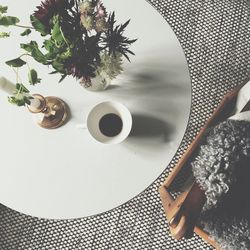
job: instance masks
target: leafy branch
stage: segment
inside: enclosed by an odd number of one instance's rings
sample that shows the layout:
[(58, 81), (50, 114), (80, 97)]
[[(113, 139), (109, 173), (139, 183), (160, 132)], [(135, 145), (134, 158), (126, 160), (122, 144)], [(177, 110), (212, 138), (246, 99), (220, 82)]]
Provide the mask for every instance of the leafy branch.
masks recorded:
[(7, 14), (8, 8), (9, 7), (0, 5), (0, 26), (6, 26), (4, 27), (14, 26), (27, 29), (33, 29), (33, 27), (26, 26), (18, 24), (20, 21), (18, 17), (4, 15)]
[[(31, 27), (20, 25), (20, 20), (16, 17), (6, 15), (8, 7), (0, 5), (0, 26), (8, 27), (12, 26), (24, 29), (20, 36), (29, 36), (33, 30), (37, 31), (44, 39), (41, 45), (32, 40), (27, 43), (21, 43), (20, 46), (25, 53), (14, 59), (7, 61), (6, 64), (14, 69), (18, 69), (27, 64), (28, 70), (28, 80), (31, 85), (35, 85), (41, 81), (35, 69), (30, 68), (27, 61), (23, 56), (29, 56), (39, 63), (53, 68), (52, 74), (61, 74), (60, 83), (66, 76), (71, 75), (79, 80), (83, 84), (87, 83), (91, 85), (91, 81), (94, 77), (99, 76), (108, 80), (113, 79), (122, 72), (123, 57), (130, 61), (129, 55), (135, 55), (129, 48), (137, 39), (130, 39), (123, 34), (131, 21), (129, 20), (123, 24), (116, 25), (115, 12), (108, 14), (106, 9), (100, 0), (68, 0), (62, 1), (48, 0), (44, 0), (41, 4), (30, 17)], [(17, 78), (18, 89), (16, 94), (10, 101), (18, 105), (24, 105), (28, 103), (29, 99), (25, 98), (27, 93)], [(0, 38), (7, 38), (10, 34), (6, 32), (0, 32)]]
[[(35, 43), (31, 44), (32, 48), (33, 49), (27, 49), (28, 45), (27, 46), (23, 45), (29, 53), (22, 54), (22, 55), (17, 58), (7, 61), (6, 60), (6, 64), (12, 68), (14, 68), (13, 69), (17, 76), (16, 91), (13, 95), (8, 98), (9, 102), (18, 106), (23, 106), (27, 104), (29, 105), (30, 103), (31, 95), (28, 94), (29, 90), (21, 83), (19, 81), (18, 69), (25, 65), (29, 66), (28, 67), (28, 80), (31, 85), (36, 85), (34, 84), (40, 83), (41, 79), (39, 78), (37, 73), (35, 69), (30, 69), (29, 65), (28, 65), (27, 61), (22, 59), (25, 56), (29, 56), (34, 57), (38, 54), (40, 54), (33, 48), (39, 46)], [(8, 10), (8, 8), (9, 7), (0, 5), (0, 26), (8, 27), (12, 26), (20, 28), (25, 29), (20, 35), (21, 36), (27, 36), (31, 33), (33, 28), (35, 27), (31, 27), (18, 24), (20, 22), (19, 18), (12, 16), (7, 16), (6, 14)], [(10, 36), (10, 32), (0, 32), (0, 38), (6, 38)], [(41, 62), (41, 60), (37, 61)]]
[(14, 104), (18, 106), (21, 106), (30, 105), (30, 100), (34, 98), (29, 94), (29, 90), (22, 84), (21, 83), (17, 83), (16, 86), (16, 90), (14, 94), (13, 92), (13, 96), (8, 97), (8, 101), (12, 104)]

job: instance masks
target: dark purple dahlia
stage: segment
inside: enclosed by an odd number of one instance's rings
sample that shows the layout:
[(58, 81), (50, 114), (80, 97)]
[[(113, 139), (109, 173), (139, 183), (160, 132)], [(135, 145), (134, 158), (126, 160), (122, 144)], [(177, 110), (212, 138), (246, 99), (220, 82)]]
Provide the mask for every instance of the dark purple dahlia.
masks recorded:
[(36, 10), (33, 15), (42, 23), (43, 23), (48, 30), (49, 32), (51, 28), (50, 25), (50, 21), (55, 15), (63, 13), (66, 10), (73, 7), (74, 5), (74, 0), (44, 0), (39, 7), (38, 5)]

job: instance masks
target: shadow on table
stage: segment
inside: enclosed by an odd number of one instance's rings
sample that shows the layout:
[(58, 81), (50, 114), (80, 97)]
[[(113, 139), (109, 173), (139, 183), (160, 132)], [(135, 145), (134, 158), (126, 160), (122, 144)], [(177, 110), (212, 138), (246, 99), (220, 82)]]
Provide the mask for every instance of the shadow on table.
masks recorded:
[(168, 142), (170, 139), (171, 134), (174, 132), (174, 128), (169, 124), (162, 120), (158, 118), (151, 117), (141, 114), (133, 114), (133, 124), (131, 132), (129, 136), (131, 138), (135, 138), (139, 139), (148, 138), (152, 139), (153, 137), (162, 138), (164, 142)]
[(184, 133), (191, 102), (191, 86), (188, 69), (184, 57), (167, 54), (162, 53), (161, 47), (144, 54), (143, 60), (134, 57), (132, 63), (124, 65), (124, 70), (123, 74), (119, 75), (113, 83), (104, 94), (108, 97), (122, 100), (129, 109), (133, 115), (133, 127), (130, 135), (123, 144), (126, 147), (135, 152), (143, 154), (154, 154), (161, 151), (161, 149), (168, 147), (169, 151), (175, 150), (181, 139), (181, 135), (180, 130)]
[[(127, 64), (123, 73), (113, 82), (114, 84), (109, 87), (105, 93), (109, 97), (121, 98), (125, 101), (124, 105), (132, 103), (134, 111), (139, 112), (145, 110), (148, 112), (156, 112), (159, 114), (164, 114), (169, 115), (170, 120), (174, 120), (175, 116), (182, 116), (183, 110), (183, 104), (185, 110), (188, 102), (191, 100), (191, 83), (187, 84), (190, 80), (187, 65), (179, 58), (169, 58), (169, 60), (165, 59), (166, 55), (160, 54), (161, 50), (145, 55), (144, 60), (137, 61), (136, 56), (131, 64)], [(141, 110), (134, 109), (134, 107), (139, 107)]]
[[(112, 85), (106, 90), (118, 95), (120, 91), (122, 95), (130, 94), (128, 95), (145, 94), (151, 95), (155, 93), (166, 94), (161, 90), (167, 90), (169, 94), (182, 94), (184, 91), (185, 95), (190, 90), (191, 84), (189, 86), (186, 81), (190, 81), (189, 79), (189, 74), (187, 66), (185, 62), (185, 58), (179, 55), (177, 56), (171, 52), (167, 55), (163, 53), (164, 47), (160, 48), (155, 48), (149, 51), (144, 55), (143, 60), (137, 60), (136, 56), (132, 58), (132, 63), (126, 63), (124, 66), (124, 72), (118, 78), (120, 84), (116, 85), (116, 81), (113, 81), (114, 85)], [(118, 89), (122, 87), (122, 91)]]
[(190, 92), (190, 84), (189, 87), (186, 83), (186, 74), (182, 75), (181, 72), (176, 72), (176, 69), (167, 69), (167, 65), (157, 65), (152, 62), (152, 65), (143, 64), (135, 65), (135, 69), (127, 69), (119, 80), (121, 83), (121, 85), (111, 85), (106, 89), (107, 93), (118, 95), (134, 97), (139, 96), (148, 96), (150, 97), (158, 95), (166, 97), (167, 96), (175, 96), (186, 95), (187, 91)]

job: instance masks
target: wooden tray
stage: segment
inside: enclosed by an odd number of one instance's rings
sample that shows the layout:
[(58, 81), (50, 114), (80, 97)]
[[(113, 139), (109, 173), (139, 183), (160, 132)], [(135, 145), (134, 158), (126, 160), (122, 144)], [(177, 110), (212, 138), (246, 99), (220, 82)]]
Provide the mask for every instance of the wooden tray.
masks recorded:
[[(183, 204), (185, 200), (188, 196), (192, 187), (185, 190), (175, 200), (169, 190), (171, 185), (181, 170), (188, 164), (198, 148), (201, 140), (208, 128), (213, 126), (226, 119), (231, 116), (236, 104), (237, 98), (239, 91), (246, 83), (246, 82), (227, 94), (222, 101), (218, 107), (214, 112), (211, 117), (200, 131), (192, 143), (179, 161), (174, 168), (171, 173), (160, 187), (159, 191), (161, 199), (165, 212), (169, 225), (171, 225), (171, 221), (174, 211), (172, 210), (178, 210)], [(218, 245), (214, 240), (210, 238), (209, 234), (196, 225), (196, 220), (198, 216), (194, 216), (193, 222), (189, 221), (188, 223), (194, 223), (192, 233), (193, 231), (214, 247), (215, 249), (219, 249)], [(176, 232), (176, 230), (170, 226), (170, 231), (174, 238), (178, 239), (178, 240), (182, 238), (184, 234), (184, 231), (188, 229), (184, 227), (181, 232)], [(200, 192), (192, 192), (197, 196), (192, 199), (202, 200), (204, 201), (195, 211), (196, 214), (200, 213), (202, 208), (205, 201), (205, 197), (200, 197), (202, 196)], [(241, 111), (250, 110), (249, 104)], [(182, 222), (181, 220), (179, 224), (185, 225), (185, 217)]]

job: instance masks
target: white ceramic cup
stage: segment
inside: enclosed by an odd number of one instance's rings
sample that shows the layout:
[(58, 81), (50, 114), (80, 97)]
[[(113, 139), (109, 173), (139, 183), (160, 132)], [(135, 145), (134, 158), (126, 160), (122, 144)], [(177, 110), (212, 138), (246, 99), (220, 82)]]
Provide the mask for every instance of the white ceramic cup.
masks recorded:
[[(126, 139), (130, 133), (132, 128), (132, 116), (130, 112), (127, 107), (120, 103), (116, 102), (106, 101), (108, 102), (103, 102), (98, 104), (92, 108), (87, 117), (87, 122), (85, 126), (88, 130), (92, 137), (96, 140), (101, 143), (108, 144), (116, 144), (120, 143)], [(121, 131), (118, 135), (110, 137), (105, 135), (101, 132), (99, 124), (100, 124), (100, 120), (107, 114), (115, 114), (119, 116), (122, 121), (122, 127)]]

